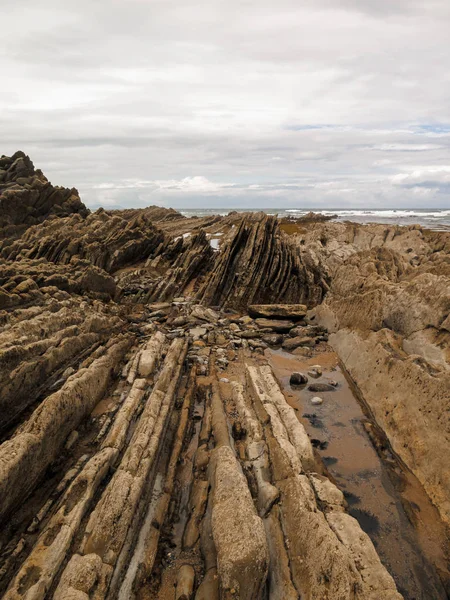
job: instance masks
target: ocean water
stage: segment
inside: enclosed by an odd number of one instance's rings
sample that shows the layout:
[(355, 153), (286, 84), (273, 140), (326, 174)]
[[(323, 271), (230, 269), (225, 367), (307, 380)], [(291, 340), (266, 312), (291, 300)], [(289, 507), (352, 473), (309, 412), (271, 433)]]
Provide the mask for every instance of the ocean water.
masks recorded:
[(419, 224), (424, 227), (436, 230), (450, 230), (450, 209), (400, 209), (396, 210), (392, 209), (367, 209), (363, 210), (353, 209), (295, 209), (291, 208), (281, 209), (260, 209), (256, 208), (248, 209), (208, 209), (177, 209), (184, 215), (188, 217), (195, 216), (210, 216), (215, 214), (224, 216), (233, 211), (242, 212), (247, 212), (262, 211), (268, 214), (294, 218), (303, 216), (311, 211), (325, 215), (336, 215), (335, 221), (351, 221), (359, 223), (376, 223), (406, 225)]

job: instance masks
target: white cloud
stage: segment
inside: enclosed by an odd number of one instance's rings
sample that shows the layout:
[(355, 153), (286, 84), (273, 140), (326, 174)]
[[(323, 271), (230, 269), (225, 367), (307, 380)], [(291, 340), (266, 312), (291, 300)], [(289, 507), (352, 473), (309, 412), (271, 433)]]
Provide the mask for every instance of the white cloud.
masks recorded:
[(425, 187), (438, 187), (444, 184), (450, 185), (450, 166), (430, 166), (426, 167), (420, 167), (408, 173), (400, 173), (392, 177), (393, 184), (404, 186), (417, 186), (421, 185)]
[[(427, 182), (436, 206), (448, 206), (450, 195), (445, 175), (425, 171), (433, 166), (444, 167), (450, 163), (450, 45), (450, 3), (446, 0), (319, 0), (305, 4), (292, 0), (251, 0), (247, 2), (213, 0), (201, 3), (196, 0), (76, 0), (41, 0), (35, 5), (23, 0), (3, 0), (2, 9), (0, 116), (1, 154), (23, 149), (56, 184), (78, 187), (87, 203), (112, 202), (118, 205), (142, 205), (148, 202), (181, 205), (267, 204), (381, 206), (429, 205), (430, 198), (420, 199)], [(425, 172), (414, 176), (413, 155)]]

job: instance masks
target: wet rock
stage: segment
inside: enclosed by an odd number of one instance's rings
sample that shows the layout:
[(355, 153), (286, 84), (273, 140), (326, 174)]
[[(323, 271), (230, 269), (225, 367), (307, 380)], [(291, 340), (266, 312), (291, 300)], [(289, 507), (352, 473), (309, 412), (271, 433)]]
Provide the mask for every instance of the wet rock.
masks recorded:
[(314, 378), (318, 378), (322, 376), (322, 367), (319, 365), (313, 365), (308, 372), (308, 375)]
[(290, 384), (293, 385), (302, 385), (307, 383), (308, 381), (308, 377), (304, 374), (300, 372), (295, 372), (291, 374), (290, 379)]
[(328, 383), (313, 383), (309, 385), (308, 386), (308, 390), (315, 392), (328, 392), (335, 391), (336, 387)]

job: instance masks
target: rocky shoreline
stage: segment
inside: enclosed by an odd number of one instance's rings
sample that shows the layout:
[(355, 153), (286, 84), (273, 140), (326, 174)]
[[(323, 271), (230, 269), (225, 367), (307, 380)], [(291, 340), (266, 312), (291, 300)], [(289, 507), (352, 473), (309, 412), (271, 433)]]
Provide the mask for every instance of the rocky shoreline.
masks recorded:
[[(444, 528), (450, 525), (449, 415), (450, 395), (450, 234), (408, 227), (338, 223), (313, 217), (285, 222), (262, 213), (186, 218), (170, 208), (88, 212), (74, 189), (54, 188), (23, 153), (0, 158), (0, 367), (0, 594), (9, 599), (197, 598), (288, 599), (371, 599), (403, 597), (358, 521), (348, 514), (346, 499), (327, 471), (268, 361), (268, 351), (275, 348), (310, 360), (334, 349), (398, 459), (416, 476), (438, 511)], [(291, 384), (311, 391), (311, 407), (319, 406), (338, 384), (313, 364), (308, 372), (292, 372)], [(440, 568), (439, 575), (448, 594), (450, 577)]]

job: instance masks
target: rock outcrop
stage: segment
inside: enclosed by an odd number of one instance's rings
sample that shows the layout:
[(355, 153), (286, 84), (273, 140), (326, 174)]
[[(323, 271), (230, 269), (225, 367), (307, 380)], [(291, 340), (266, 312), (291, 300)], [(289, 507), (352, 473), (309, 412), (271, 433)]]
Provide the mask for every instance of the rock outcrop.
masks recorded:
[(316, 311), (317, 317), (331, 332), (330, 341), (335, 348), (394, 449), (421, 481), (446, 522), (450, 524), (450, 478), (447, 458), (441, 449), (450, 443), (450, 328), (449, 324), (450, 302), (450, 234), (425, 231), (418, 227), (357, 226), (351, 223), (322, 225), (299, 237), (299, 242), (311, 244), (322, 267), (330, 276), (331, 288), (326, 300)]
[[(185, 589), (199, 598), (261, 599), (269, 588), (271, 598), (323, 597), (365, 599), (386, 598), (401, 599), (394, 582), (381, 563), (372, 544), (355, 519), (345, 514), (344, 496), (326, 476), (319, 474), (311, 442), (266, 362), (239, 333), (259, 331), (256, 321), (243, 315), (232, 324), (223, 314), (183, 298), (150, 306), (147, 320), (141, 307), (138, 328), (123, 334), (125, 315), (112, 317), (118, 306), (112, 301), (104, 304), (104, 319), (100, 319), (80, 356), (64, 355), (67, 377), (63, 377), (58, 390), (45, 387), (30, 413), (0, 446), (0, 520), (14, 524), (1, 533), (7, 549), (0, 556), (0, 584), (4, 599), (94, 597), (139, 597), (147, 589), (154, 598)], [(91, 326), (63, 307), (54, 313), (41, 312), (27, 325), (38, 337), (46, 326), (49, 346), (57, 343), (49, 336), (61, 326), (85, 340), (82, 328)], [(168, 541), (174, 550), (169, 569), (160, 561)], [(19, 328), (26, 330), (26, 323), (18, 322), (9, 339), (21, 339)], [(85, 300), (85, 311), (98, 307), (99, 300)], [(60, 335), (71, 348), (75, 341)], [(44, 478), (51, 467), (50, 486)], [(309, 328), (303, 317), (298, 327)], [(232, 348), (241, 348), (239, 355)]]
[(18, 151), (12, 157), (0, 156), (0, 238), (19, 234), (30, 226), (50, 218), (65, 216), (75, 213), (85, 217), (89, 212), (80, 199), (77, 190), (52, 186), (40, 170), (36, 170), (30, 158), (23, 153)]
[[(0, 160), (0, 595), (7, 600), (126, 599), (269, 600), (373, 600), (402, 598), (368, 534), (351, 514), (345, 498), (315, 450), (322, 441), (308, 437), (304, 417), (321, 426), (316, 413), (301, 416), (289, 390), (301, 388), (317, 412), (339, 394), (333, 377), (324, 380), (317, 356), (326, 364), (333, 344), (371, 410), (393, 448), (418, 477), (444, 518), (448, 520), (450, 491), (444, 444), (448, 442), (450, 240), (418, 228), (363, 227), (306, 219), (297, 226), (261, 213), (187, 218), (173, 210), (161, 208), (88, 213), (75, 191), (53, 187), (22, 153)], [(311, 361), (277, 379), (268, 356), (286, 357), (286, 351)]]
[(198, 293), (198, 297), (203, 303), (224, 307), (243, 308), (250, 304), (263, 303), (301, 303), (313, 307), (321, 301), (327, 286), (320, 273), (311, 264), (306, 255), (296, 252), (288, 236), (280, 231), (276, 218), (261, 213), (244, 216), (233, 237), (229, 239), (216, 259), (213, 270)]

